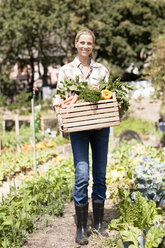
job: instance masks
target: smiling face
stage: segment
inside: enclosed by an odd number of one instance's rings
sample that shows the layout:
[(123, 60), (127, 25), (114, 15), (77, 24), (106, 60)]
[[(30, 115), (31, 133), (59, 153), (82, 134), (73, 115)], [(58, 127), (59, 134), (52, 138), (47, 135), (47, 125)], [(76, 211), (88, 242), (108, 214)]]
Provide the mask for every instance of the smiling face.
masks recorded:
[(77, 40), (75, 42), (75, 46), (77, 49), (79, 58), (83, 57), (85, 58), (89, 57), (92, 52), (92, 51), (94, 47), (94, 42), (93, 38), (90, 34), (84, 33), (85, 34), (81, 34)]

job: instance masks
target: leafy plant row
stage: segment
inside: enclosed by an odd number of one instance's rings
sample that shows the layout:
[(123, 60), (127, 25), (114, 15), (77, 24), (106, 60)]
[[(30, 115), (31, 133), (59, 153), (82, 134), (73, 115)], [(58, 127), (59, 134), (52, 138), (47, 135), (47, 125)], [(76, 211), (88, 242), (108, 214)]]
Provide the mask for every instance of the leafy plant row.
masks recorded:
[[(110, 192), (110, 197), (115, 203), (119, 203), (120, 215), (120, 219), (112, 220), (109, 226), (110, 230), (114, 229), (119, 230), (122, 241), (122, 247), (127, 248), (145, 248), (160, 247), (165, 238), (165, 216), (162, 209), (157, 207), (157, 205), (162, 205), (157, 202), (164, 194), (164, 167), (165, 157), (162, 149), (158, 150), (150, 147), (146, 147), (140, 144), (128, 144), (124, 143), (114, 151), (107, 173), (107, 184), (108, 192)], [(138, 187), (140, 181), (145, 183), (141, 183), (142, 188)], [(154, 194), (148, 194), (152, 192), (154, 191)], [(142, 195), (143, 192), (147, 193)]]
[(61, 163), (55, 164), (55, 166), (49, 169), (44, 176), (37, 177), (20, 188), (10, 187), (10, 193), (6, 198), (2, 199), (2, 203), (0, 206), (0, 247), (11, 248), (15, 248), (19, 247), (23, 244), (25, 239), (27, 235), (35, 230), (35, 225), (38, 214), (39, 215), (47, 214), (55, 216), (62, 215), (64, 207), (64, 201), (72, 200), (73, 178), (74, 180), (73, 162), (72, 160), (68, 160)]
[[(14, 152), (16, 153), (11, 152), (7, 152), (3, 153), (0, 157), (0, 184), (5, 180), (8, 178), (12, 177), (15, 175), (19, 173), (28, 171), (29, 169), (33, 169), (33, 163), (34, 165), (33, 158), (33, 153), (32, 149), (26, 149), (28, 150), (24, 150), (21, 152)], [(44, 147), (44, 149), (41, 149), (37, 151), (37, 159), (38, 165), (42, 163), (46, 162), (50, 159), (57, 156), (57, 153), (56, 153), (54, 148), (50, 147)]]

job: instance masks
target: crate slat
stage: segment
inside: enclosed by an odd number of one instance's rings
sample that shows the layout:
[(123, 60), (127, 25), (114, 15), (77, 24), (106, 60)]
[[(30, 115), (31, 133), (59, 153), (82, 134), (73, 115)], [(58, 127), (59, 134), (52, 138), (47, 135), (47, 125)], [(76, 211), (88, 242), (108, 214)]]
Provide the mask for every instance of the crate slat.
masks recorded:
[[(118, 112), (117, 111), (115, 112), (98, 114), (86, 115), (86, 118), (85, 119), (88, 120), (98, 120), (103, 118), (114, 117), (118, 116)], [(65, 117), (67, 118), (63, 119), (63, 124), (68, 123), (72, 123), (76, 122), (75, 123), (80, 121), (84, 121), (84, 120), (84, 116), (77, 116), (75, 117), (69, 117), (71, 118)]]
[[(104, 103), (114, 102), (115, 93), (113, 93), (113, 98), (106, 100), (100, 100), (95, 104)], [(80, 103), (76, 103), (77, 108), (78, 107), (85, 106), (87, 106), (95, 103), (87, 102), (82, 102)], [(65, 109), (63, 108), (68, 108), (68, 105), (63, 104), (62, 108)]]
[(86, 125), (94, 125), (94, 124), (96, 125), (101, 123), (105, 123), (105, 121), (106, 119), (106, 122), (117, 121), (119, 120), (119, 117), (117, 116), (115, 117), (114, 117), (103, 119), (105, 118), (101, 119), (94, 119), (81, 121), (77, 122), (73, 122), (64, 124), (64, 129), (67, 128), (71, 127), (75, 127), (78, 126), (78, 127)]
[[(81, 116), (86, 116), (90, 115), (88, 116), (92, 115), (94, 116), (94, 115), (102, 113), (110, 113), (110, 112), (109, 108), (105, 108), (103, 109), (90, 110), (84, 111), (81, 112)], [(70, 112), (72, 113), (63, 113), (61, 114), (62, 118), (65, 118), (63, 119), (68, 118), (76, 117), (80, 116), (80, 113), (78, 112), (72, 112), (74, 113)], [(118, 107), (113, 107), (112, 109), (111, 107), (111, 111), (112, 113), (114, 112), (118, 112)]]
[(115, 122), (111, 122), (111, 126), (109, 122), (108, 123), (104, 123), (104, 125), (102, 124), (95, 124), (90, 126), (86, 126), (76, 127), (70, 128), (67, 130), (63, 130), (66, 132), (71, 132), (84, 131), (88, 130), (99, 129), (109, 127), (116, 126), (120, 125), (120, 121), (113, 121)]
[(90, 110), (95, 110), (100, 109), (117, 107), (118, 106), (117, 102), (113, 102), (105, 103), (99, 102), (101, 103), (93, 104), (92, 103), (86, 106), (82, 105), (84, 106), (75, 106), (78, 104), (71, 105), (73, 106), (68, 105), (68, 108), (62, 109), (61, 112), (62, 113), (78, 112)]

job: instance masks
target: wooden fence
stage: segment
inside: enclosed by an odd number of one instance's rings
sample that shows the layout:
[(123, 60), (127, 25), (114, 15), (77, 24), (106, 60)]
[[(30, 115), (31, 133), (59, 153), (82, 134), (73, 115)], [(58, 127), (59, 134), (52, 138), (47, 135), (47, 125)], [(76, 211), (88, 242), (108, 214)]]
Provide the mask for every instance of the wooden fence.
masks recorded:
[[(33, 116), (31, 115), (27, 116), (13, 115), (4, 115), (0, 116), (0, 121), (2, 122), (2, 126), (3, 134), (6, 130), (6, 121), (10, 120), (15, 122), (15, 131), (18, 136), (19, 134), (20, 121), (25, 122), (29, 122), (31, 127), (32, 125), (33, 127)], [(57, 120), (56, 115), (54, 114), (52, 115), (47, 115), (41, 116), (41, 129), (43, 133), (45, 129), (45, 121), (50, 120)]]

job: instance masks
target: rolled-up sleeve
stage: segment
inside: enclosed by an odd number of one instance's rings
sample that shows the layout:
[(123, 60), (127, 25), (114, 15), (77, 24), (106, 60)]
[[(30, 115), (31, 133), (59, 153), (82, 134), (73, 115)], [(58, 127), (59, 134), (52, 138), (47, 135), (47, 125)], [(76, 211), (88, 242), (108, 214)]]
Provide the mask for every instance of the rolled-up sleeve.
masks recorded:
[(57, 85), (57, 89), (60, 85), (61, 88), (62, 84), (61, 81), (62, 83), (65, 79), (65, 75), (63, 69), (61, 68), (59, 72)]

